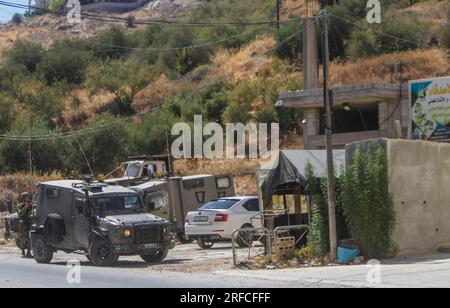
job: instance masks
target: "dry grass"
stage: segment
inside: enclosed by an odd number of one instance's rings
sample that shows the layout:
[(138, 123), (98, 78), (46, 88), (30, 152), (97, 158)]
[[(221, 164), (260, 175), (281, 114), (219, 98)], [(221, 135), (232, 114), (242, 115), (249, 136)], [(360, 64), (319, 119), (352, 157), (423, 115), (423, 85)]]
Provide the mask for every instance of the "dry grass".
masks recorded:
[(146, 112), (163, 104), (166, 97), (176, 94), (181, 88), (181, 84), (174, 81), (169, 80), (165, 75), (161, 75), (158, 79), (150, 83), (147, 87), (136, 94), (133, 101), (132, 106), (136, 111), (141, 112)]
[(282, 11), (281, 11), (283, 19), (294, 17), (292, 16), (301, 17), (305, 17), (312, 16), (317, 13), (320, 9), (320, 0), (283, 0), (282, 3)]
[(6, 201), (9, 200), (15, 203), (17, 202), (19, 197), (20, 193), (25, 192), (29, 192), (34, 193), (36, 189), (36, 186), (39, 182), (53, 180), (57, 180), (62, 178), (62, 175), (58, 173), (47, 174), (43, 175), (31, 175), (24, 173), (16, 173), (18, 174), (10, 175), (0, 176), (0, 211), (6, 210)]
[[(110, 104), (114, 100), (114, 95), (110, 93), (101, 93), (94, 95), (90, 95), (89, 90), (85, 89), (80, 90), (74, 90), (65, 100), (65, 110), (63, 113), (64, 124), (62, 128), (65, 130), (82, 127), (94, 114), (100, 113), (108, 109)], [(72, 106), (72, 102), (74, 98), (78, 98), (81, 106)]]
[[(249, 80), (256, 78), (261, 67), (272, 64), (273, 60), (270, 54), (266, 52), (275, 46), (275, 40), (273, 36), (265, 35), (257, 38), (246, 46), (237, 51), (223, 50), (219, 50), (212, 58), (212, 62), (210, 70), (212, 77), (216, 78), (223, 75), (225, 73), (232, 73), (229, 79), (234, 82), (238, 82), (244, 79)], [(253, 59), (252, 63), (244, 68), (240, 69), (240, 67), (246, 64), (251, 59)]]
[(357, 83), (393, 82), (395, 66), (396, 61), (405, 65), (405, 69), (400, 73), (399, 77), (400, 81), (406, 82), (408, 80), (445, 76), (450, 74), (450, 63), (448, 55), (444, 50), (438, 49), (431, 49), (427, 50), (420, 50), (389, 54), (362, 60), (357, 62), (333, 63), (330, 67), (330, 82), (335, 86), (352, 84)]
[(449, 5), (448, 0), (435, 0), (437, 1), (421, 2), (417, 3), (401, 11), (401, 13), (413, 18), (417, 18), (417, 19), (426, 21), (431, 22), (433, 29), (435, 29), (443, 25), (446, 21), (446, 9)]

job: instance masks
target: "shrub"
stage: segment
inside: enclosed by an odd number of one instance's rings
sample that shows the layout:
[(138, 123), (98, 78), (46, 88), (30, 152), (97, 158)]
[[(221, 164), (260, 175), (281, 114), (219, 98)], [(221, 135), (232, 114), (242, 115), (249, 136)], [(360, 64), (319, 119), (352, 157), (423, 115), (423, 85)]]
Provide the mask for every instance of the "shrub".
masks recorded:
[(380, 146), (376, 149), (370, 149), (363, 151), (358, 148), (355, 152), (352, 165), (347, 167), (345, 171), (343, 194), (344, 210), (347, 222), (353, 236), (358, 245), (360, 250), (365, 257), (379, 259), (388, 257), (393, 246), (392, 237), (395, 226), (395, 213), (392, 198), (388, 191), (388, 186), (387, 161), (385, 152)]
[(81, 84), (84, 80), (87, 67), (91, 60), (91, 56), (89, 52), (80, 50), (76, 48), (77, 41), (64, 40), (53, 44), (49, 51), (45, 53), (42, 60), (37, 67), (37, 71), (43, 75), (48, 84), (63, 80), (72, 84)]
[(13, 121), (14, 113), (14, 107), (17, 102), (12, 98), (4, 94), (0, 93), (0, 133), (4, 133), (8, 131)]
[(35, 72), (37, 66), (41, 61), (44, 54), (44, 50), (41, 44), (33, 43), (19, 40), (10, 49), (6, 51), (4, 55), (5, 59), (5, 64), (4, 66), (8, 67), (23, 66), (31, 73)]
[[(284, 44), (277, 48), (276, 53), (277, 56), (283, 59), (287, 59), (294, 62), (298, 62), (301, 60), (300, 58), (303, 53), (303, 43), (302, 34), (300, 33), (297, 38), (291, 39)], [(284, 25), (278, 30), (275, 31), (275, 37), (277, 41), (277, 44), (279, 44), (297, 32), (301, 31), (302, 25), (296, 22), (294, 22)]]
[(15, 24), (16, 25), (18, 25), (22, 23), (23, 19), (23, 15), (18, 13), (15, 13), (12, 17), (11, 22)]
[(386, 18), (382, 24), (382, 32), (397, 37), (404, 39), (402, 40), (397, 39), (384, 35), (378, 35), (378, 40), (381, 52), (379, 53), (391, 53), (401, 51), (413, 50), (422, 47), (415, 42), (422, 44), (427, 44), (427, 35), (431, 32), (429, 24), (423, 21), (416, 19), (411, 19), (407, 16), (402, 16), (397, 14)]
[(151, 78), (151, 72), (148, 67), (144, 65), (135, 58), (132, 58), (126, 61), (116, 60), (108, 61), (98, 66), (94, 66), (89, 68), (87, 73), (86, 86), (90, 90), (92, 94), (98, 93), (104, 91), (114, 94), (115, 96), (116, 109), (114, 113), (129, 113), (131, 110), (131, 104), (136, 93), (147, 85)]
[(450, 48), (450, 8), (448, 8), (447, 11), (447, 22), (441, 28), (439, 32), (439, 39), (440, 45), (444, 48)]
[(312, 199), (312, 201), (310, 231), (308, 238), (308, 244), (311, 248), (314, 256), (319, 257), (325, 256), (329, 251), (329, 239), (327, 207), (321, 191), (320, 184), (315, 175), (313, 167), (310, 162), (306, 163), (305, 170), (306, 185), (305, 189)]
[(380, 50), (377, 39), (376, 35), (372, 32), (366, 30), (360, 29), (356, 29), (358, 30), (353, 31), (351, 35), (350, 40), (348, 44), (347, 51), (348, 56), (353, 60), (361, 59), (362, 58), (374, 56), (379, 54)]

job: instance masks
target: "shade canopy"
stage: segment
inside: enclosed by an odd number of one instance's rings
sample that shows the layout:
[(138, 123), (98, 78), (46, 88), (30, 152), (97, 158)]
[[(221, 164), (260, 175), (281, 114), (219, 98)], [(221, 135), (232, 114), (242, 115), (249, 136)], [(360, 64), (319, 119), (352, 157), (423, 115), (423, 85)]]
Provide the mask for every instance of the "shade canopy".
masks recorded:
[[(309, 162), (312, 166), (316, 177), (318, 178), (326, 175), (327, 169), (327, 165), (326, 150), (284, 150), (279, 152), (279, 155), (271, 169), (258, 169), (256, 173), (257, 176), (258, 188), (262, 197), (264, 207), (270, 202), (272, 195), (278, 186), (288, 184), (298, 184), (304, 186), (306, 183), (305, 168)], [(334, 168), (339, 171), (345, 163), (345, 150), (333, 150)]]

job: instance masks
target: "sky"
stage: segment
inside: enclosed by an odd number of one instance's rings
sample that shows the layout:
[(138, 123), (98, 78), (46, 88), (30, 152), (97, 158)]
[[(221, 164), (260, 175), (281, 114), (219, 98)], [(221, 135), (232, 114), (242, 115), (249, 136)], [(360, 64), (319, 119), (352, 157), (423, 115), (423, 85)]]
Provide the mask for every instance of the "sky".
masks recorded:
[[(5, 22), (9, 21), (14, 13), (24, 13), (25, 11), (26, 10), (11, 7), (3, 6), (5, 5), (0, 5), (0, 22)], [(12, 3), (28, 5), (28, 0), (5, 0), (6, 2), (10, 2)], [(34, 3), (34, 1), (32, 1), (32, 6)]]

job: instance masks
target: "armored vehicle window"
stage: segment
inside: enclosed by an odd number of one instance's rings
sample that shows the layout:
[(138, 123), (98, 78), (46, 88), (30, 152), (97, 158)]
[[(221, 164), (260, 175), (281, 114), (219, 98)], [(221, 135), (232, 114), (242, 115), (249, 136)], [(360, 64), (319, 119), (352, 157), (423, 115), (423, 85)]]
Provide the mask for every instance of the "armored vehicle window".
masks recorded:
[(167, 206), (167, 197), (165, 193), (161, 192), (156, 192), (158, 193), (152, 193), (147, 195), (146, 198), (146, 204), (151, 205), (153, 210), (157, 210)]
[(125, 172), (125, 176), (128, 177), (138, 177), (139, 175), (140, 169), (140, 165), (138, 164), (129, 164)]
[(197, 179), (195, 180), (188, 180), (183, 182), (183, 185), (185, 189), (194, 189), (204, 187), (204, 180), (202, 179)]
[(258, 199), (252, 199), (248, 201), (243, 205), (243, 206), (247, 211), (256, 212), (260, 211), (259, 204), (259, 203)]
[(229, 209), (239, 202), (241, 200), (233, 199), (221, 199), (217, 200), (214, 200), (207, 203), (198, 210), (218, 209)]
[(110, 211), (114, 212), (119, 211), (134, 210), (138, 210), (142, 208), (141, 202), (139, 196), (133, 196), (125, 196), (103, 197), (97, 197), (94, 199), (97, 206), (103, 206), (106, 211)]
[(218, 189), (228, 189), (231, 185), (231, 181), (229, 177), (223, 177), (219, 178), (216, 178), (216, 185)]
[(54, 199), (59, 197), (59, 190), (55, 188), (46, 188), (46, 190), (45, 190), (47, 198), (52, 199)]

